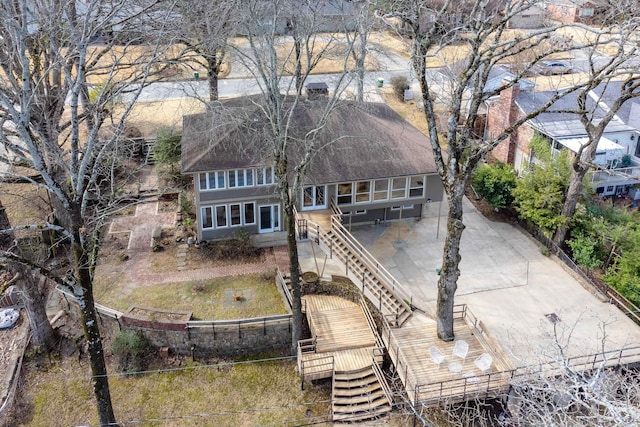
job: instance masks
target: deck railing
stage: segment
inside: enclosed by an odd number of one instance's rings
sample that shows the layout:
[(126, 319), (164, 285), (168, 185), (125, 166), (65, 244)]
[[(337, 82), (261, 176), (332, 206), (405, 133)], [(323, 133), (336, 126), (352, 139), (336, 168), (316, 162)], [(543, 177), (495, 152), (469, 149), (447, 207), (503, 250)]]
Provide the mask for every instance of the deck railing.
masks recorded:
[(307, 339), (299, 340), (297, 344), (297, 353), (298, 369), (300, 373), (301, 383), (301, 389), (304, 389), (304, 383), (307, 377), (312, 378), (325, 378), (330, 376), (334, 377), (335, 367), (334, 355), (320, 355), (309, 357), (307, 356), (316, 354), (317, 337)]
[[(403, 350), (399, 345), (387, 321), (383, 319), (382, 337), (386, 340), (386, 347), (407, 392), (414, 403), (421, 403), (428, 406), (464, 401), (472, 398), (494, 396), (505, 391), (514, 380), (525, 378), (532, 375), (558, 375), (568, 368), (577, 371), (585, 371), (620, 366), (637, 362), (640, 358), (640, 347), (630, 347), (571, 357), (561, 360), (551, 360), (547, 362), (515, 368), (506, 368), (503, 363), (503, 368), (489, 373), (460, 378), (429, 383), (421, 382), (407, 364)], [(454, 309), (454, 319), (463, 318), (474, 331), (474, 335), (489, 352), (501, 357), (494, 357), (495, 366), (499, 368), (501, 364), (500, 360), (504, 355), (499, 347), (487, 333), (482, 324), (465, 305), (456, 305)]]
[(385, 376), (382, 370), (380, 362), (384, 358), (385, 348), (384, 347), (380, 348), (374, 348), (372, 358), (372, 367), (373, 371), (377, 378), (380, 384), (382, 389), (390, 404), (394, 403), (393, 402), (393, 397), (391, 389), (388, 384)]
[[(383, 287), (391, 293), (399, 305), (403, 306), (405, 311), (410, 313), (413, 302), (413, 296), (402, 288), (399, 282), (358, 241), (342, 224), (342, 212), (332, 197), (330, 202), (331, 216), (331, 230), (327, 231), (311, 220), (307, 219), (307, 238), (312, 239), (332, 258), (339, 255), (332, 236), (342, 243), (350, 254), (357, 257), (359, 261)], [(382, 312), (383, 306), (382, 292), (374, 289), (372, 279), (366, 275), (364, 271), (356, 275), (354, 271), (356, 266), (350, 264), (349, 257), (345, 255), (341, 260), (345, 265), (345, 275), (351, 278), (354, 282)], [(394, 318), (397, 326), (399, 316), (398, 312), (386, 315)]]
[(368, 307), (366, 301), (362, 295), (360, 297), (360, 304), (363, 310), (366, 319), (373, 334), (378, 348), (384, 348), (384, 345), (379, 335), (378, 328)]
[[(215, 333), (216, 328), (221, 329), (225, 329), (236, 328), (240, 330), (244, 328), (253, 328), (262, 326), (266, 331), (266, 327), (270, 325), (277, 325), (291, 323), (292, 319), (292, 314), (282, 314), (280, 315), (272, 315), (250, 318), (223, 320), (191, 320), (185, 322), (185, 330), (194, 329), (209, 329)], [(102, 315), (115, 319), (119, 321), (124, 315), (124, 313), (96, 303), (95, 306), (97, 312)], [(70, 292), (59, 287), (55, 288), (69, 301), (77, 302), (76, 297)]]
[(277, 269), (276, 272), (276, 278), (275, 276), (277, 286), (281, 289), (284, 294), (290, 308), (292, 307), (292, 301), (293, 301), (290, 289), (287, 285), (285, 275), (279, 270), (281, 269)]
[(362, 263), (366, 265), (370, 272), (376, 276), (390, 291), (396, 295), (399, 301), (406, 305), (406, 308), (410, 310), (409, 304), (413, 304), (413, 296), (405, 290), (390, 272), (350, 233), (343, 225), (337, 216), (333, 216), (331, 220), (332, 227), (332, 231), (337, 238), (349, 248), (351, 253), (357, 256)]

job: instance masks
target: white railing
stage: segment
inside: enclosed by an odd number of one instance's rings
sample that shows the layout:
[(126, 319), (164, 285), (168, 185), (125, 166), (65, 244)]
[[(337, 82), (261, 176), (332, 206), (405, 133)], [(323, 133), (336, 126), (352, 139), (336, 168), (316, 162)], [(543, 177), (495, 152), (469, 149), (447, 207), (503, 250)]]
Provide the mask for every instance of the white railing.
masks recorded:
[(618, 182), (628, 180), (633, 180), (635, 179), (640, 180), (640, 166), (632, 166), (624, 168), (606, 169), (595, 170), (588, 172), (590, 176), (590, 182), (595, 183), (601, 183), (605, 184), (609, 182)]
[(348, 247), (351, 253), (359, 258), (359, 259), (367, 268), (396, 298), (400, 303), (404, 305), (407, 310), (411, 310), (410, 304), (413, 304), (413, 296), (406, 291), (389, 271), (355, 238), (351, 234), (342, 224), (338, 218), (334, 216), (332, 219), (332, 231), (337, 238)]

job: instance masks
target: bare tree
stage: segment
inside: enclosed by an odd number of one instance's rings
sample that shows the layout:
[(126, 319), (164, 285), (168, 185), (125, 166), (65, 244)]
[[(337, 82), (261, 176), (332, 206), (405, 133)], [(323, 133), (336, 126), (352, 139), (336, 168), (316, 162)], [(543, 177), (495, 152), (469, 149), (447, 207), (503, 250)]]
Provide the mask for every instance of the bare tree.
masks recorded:
[[(268, 123), (261, 139), (261, 161), (266, 159), (273, 163), (278, 185), (277, 190), (284, 209), (290, 265), (290, 275), (293, 288), (293, 316), (292, 345), (294, 353), (301, 336), (302, 318), (298, 252), (296, 238), (295, 207), (302, 180), (314, 156), (329, 144), (318, 138), (339, 102), (341, 94), (346, 86), (346, 56), (341, 71), (335, 78), (335, 91), (327, 98), (322, 101), (321, 113), (312, 118), (313, 122), (307, 124), (307, 131), (301, 135), (289, 126), (304, 105), (303, 88), (305, 82), (314, 68), (329, 52), (336, 40), (316, 35), (319, 15), (304, 2), (288, 0), (273, 0), (269, 1), (253, 0), (243, 3), (242, 14), (245, 18), (246, 26), (244, 30), (248, 36), (248, 48), (238, 49), (237, 54), (254, 75), (262, 93), (258, 108), (263, 120)], [(286, 23), (291, 21), (295, 13), (295, 29), (292, 33), (294, 41), (289, 43), (280, 33), (286, 29)]]
[[(553, 100), (538, 110), (509, 124), (505, 130), (487, 140), (481, 135), (480, 109), (488, 99), (519, 83), (527, 70), (543, 57), (569, 47), (553, 43), (546, 52), (537, 49), (541, 42), (553, 38), (554, 26), (525, 33), (507, 34), (510, 22), (520, 14), (535, 6), (536, 1), (518, 0), (509, 3), (473, 0), (462, 2), (443, 0), (438, 2), (414, 1), (390, 2), (388, 16), (400, 17), (413, 38), (412, 61), (422, 92), (422, 101), (436, 164), (448, 199), (449, 208), (442, 266), (438, 284), (436, 319), (439, 339), (448, 341), (454, 339), (453, 324), (454, 297), (460, 272), (460, 240), (464, 229), (462, 205), (465, 187), (474, 169), (492, 149), (524, 123), (546, 109)], [(515, 78), (503, 82), (496, 88), (484, 89), (492, 70), (528, 49), (536, 53)], [(434, 57), (442, 57), (448, 49), (463, 52), (467, 55), (462, 61), (445, 66), (451, 81), (446, 84), (433, 80), (426, 65), (426, 59)], [(560, 89), (554, 100), (577, 88)], [(443, 87), (450, 87), (451, 93), (442, 94)]]
[[(181, 0), (176, 2), (175, 12), (171, 18), (171, 28), (166, 28), (166, 23), (161, 22), (157, 24), (166, 30), (161, 33), (177, 48), (184, 47), (171, 61), (176, 62), (190, 61), (203, 66), (207, 71), (207, 78), (209, 85), (209, 101), (217, 100), (219, 95), (218, 82), (221, 73), (223, 61), (228, 58), (228, 49), (227, 45), (229, 38), (236, 35), (236, 23), (238, 19), (235, 1), (220, 1), (212, 2), (204, 0), (186, 1)], [(172, 0), (166, 2), (170, 6)]]
[[(44, 277), (22, 263), (9, 261), (6, 267), (11, 273), (17, 285), (26, 308), (32, 335), (32, 345), (39, 351), (50, 352), (58, 342), (58, 335), (49, 322), (45, 307), (46, 300), (48, 293)], [(0, 235), (0, 250), (15, 252), (21, 257), (37, 262), (41, 260), (36, 259), (23, 251), (11, 230), (11, 224), (4, 206), (0, 203), (0, 230), (9, 230), (9, 232)]]
[[(560, 247), (565, 241), (569, 227), (569, 221), (574, 214), (583, 188), (583, 180), (588, 171), (594, 167), (594, 161), (599, 142), (610, 123), (615, 119), (622, 106), (629, 100), (640, 96), (640, 79), (635, 72), (635, 66), (629, 63), (638, 55), (638, 39), (636, 33), (640, 24), (640, 19), (633, 18), (606, 29), (583, 28), (586, 34), (595, 40), (595, 46), (588, 50), (589, 81), (580, 91), (577, 98), (577, 108), (575, 112), (584, 128), (587, 139), (585, 143), (581, 145), (572, 162), (572, 169), (561, 213), (565, 220), (554, 233), (553, 242)], [(609, 55), (604, 57), (599, 51), (606, 48)], [(629, 12), (634, 7), (629, 4)]]
[[(2, 258), (23, 264), (70, 290), (76, 297), (80, 307), (84, 333), (87, 342), (98, 415), (101, 425), (115, 425), (103, 348), (93, 296), (93, 273), (101, 224), (118, 205), (117, 185), (110, 183), (112, 175), (109, 170), (118, 167), (116, 155), (128, 114), (137, 96), (144, 85), (152, 63), (159, 53), (157, 47), (139, 47), (130, 50), (128, 43), (115, 37), (105, 45), (95, 45), (91, 42), (113, 28), (126, 28), (129, 19), (139, 18), (153, 3), (120, 1), (100, 2), (75, 2), (27, 0), (1, 0), (0, 8), (0, 139), (7, 154), (2, 156), (0, 177), (27, 182), (48, 192), (54, 215), (41, 223), (22, 226), (3, 231), (9, 233), (18, 229), (48, 230), (56, 234), (54, 245), (67, 245), (70, 249), (70, 271), (60, 276), (41, 263), (32, 262), (16, 252), (3, 247)], [(114, 125), (107, 130), (105, 107), (116, 97), (123, 99), (123, 109)], [(89, 100), (90, 81), (100, 81), (103, 88), (94, 100)]]

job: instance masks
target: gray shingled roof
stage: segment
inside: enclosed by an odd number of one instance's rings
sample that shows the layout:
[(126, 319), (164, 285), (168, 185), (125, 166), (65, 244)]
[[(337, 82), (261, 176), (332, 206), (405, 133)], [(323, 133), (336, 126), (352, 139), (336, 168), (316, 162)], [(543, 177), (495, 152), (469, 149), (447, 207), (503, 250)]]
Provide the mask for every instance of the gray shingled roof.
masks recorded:
[[(329, 144), (327, 148), (317, 153), (313, 159), (306, 178), (309, 183), (329, 183), (417, 174), (430, 174), (437, 173), (429, 139), (383, 103), (368, 103), (343, 102), (332, 112), (326, 125), (318, 134), (319, 145)], [(270, 164), (268, 145), (263, 143), (270, 133), (269, 125), (255, 98), (245, 99), (224, 100), (209, 112), (196, 115), (185, 116), (183, 123), (181, 169), (182, 173), (194, 173), (213, 170), (240, 168)], [(291, 143), (289, 154), (294, 166), (304, 148), (302, 141), (305, 134), (314, 127), (322, 113), (325, 101), (303, 101), (297, 107), (290, 127)]]
[[(640, 131), (640, 97), (635, 99), (631, 99), (622, 104), (621, 108), (618, 110), (617, 115), (621, 121), (635, 129)], [(599, 95), (602, 95), (602, 102), (609, 106), (610, 106), (620, 97), (623, 81), (610, 81), (606, 85), (602, 84), (593, 90)]]
[[(586, 132), (578, 116), (575, 112), (578, 107), (577, 99), (578, 93), (574, 92), (564, 96), (558, 100), (549, 108), (547, 112), (542, 113), (529, 121), (532, 127), (549, 136), (555, 138), (578, 136), (586, 135)], [(551, 100), (556, 93), (555, 91), (521, 91), (515, 102), (525, 115), (534, 112), (542, 107)], [(589, 97), (587, 100), (587, 108), (593, 112), (593, 120), (596, 124), (606, 113), (602, 108), (595, 106), (595, 102)], [(613, 119), (606, 128), (606, 132), (617, 132), (631, 130), (624, 122)]]

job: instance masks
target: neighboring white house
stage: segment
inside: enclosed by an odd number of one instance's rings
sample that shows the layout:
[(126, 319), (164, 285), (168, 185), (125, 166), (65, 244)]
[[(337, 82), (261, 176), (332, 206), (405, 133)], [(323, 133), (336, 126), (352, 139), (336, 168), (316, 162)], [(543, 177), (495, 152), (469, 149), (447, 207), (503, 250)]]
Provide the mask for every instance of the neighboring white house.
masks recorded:
[[(599, 194), (604, 196), (628, 194), (640, 182), (640, 101), (628, 100), (620, 109), (615, 117), (607, 126), (603, 135), (598, 144), (594, 161), (594, 170), (590, 175), (593, 188)], [(577, 93), (572, 93), (555, 102), (549, 110), (527, 121), (527, 126), (523, 126), (508, 139), (502, 142), (492, 153), (492, 157), (505, 163), (513, 164), (517, 171), (525, 170), (534, 159), (535, 155), (529, 147), (529, 142), (534, 135), (542, 135), (548, 139), (554, 152), (565, 148), (576, 154), (587, 141), (587, 135), (583, 125), (575, 112), (577, 107)], [(491, 135), (496, 134), (518, 119), (538, 110), (552, 99), (556, 91), (546, 91), (524, 90), (519, 85), (502, 92), (499, 97), (487, 106), (487, 132)], [(604, 116), (620, 92), (620, 82), (611, 82), (605, 87), (601, 86), (593, 90), (589, 95), (587, 108), (591, 111), (592, 120), (597, 122)]]

